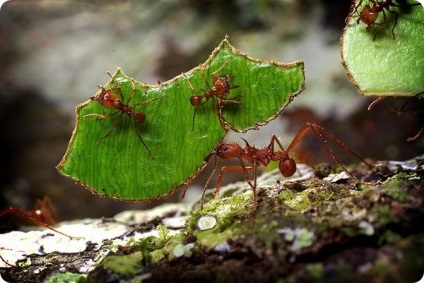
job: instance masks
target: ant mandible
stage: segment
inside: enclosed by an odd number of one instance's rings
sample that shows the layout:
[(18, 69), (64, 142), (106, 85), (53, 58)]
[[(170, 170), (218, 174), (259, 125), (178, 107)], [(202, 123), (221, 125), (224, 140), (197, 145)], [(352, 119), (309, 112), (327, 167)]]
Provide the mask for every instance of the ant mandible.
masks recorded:
[(203, 92), (203, 95), (192, 95), (190, 98), (190, 102), (194, 107), (193, 119), (192, 126), (192, 131), (194, 130), (194, 126), (196, 111), (198, 107), (206, 103), (211, 97), (214, 101), (214, 110), (217, 115), (221, 123), (226, 129), (226, 125), (229, 124), (222, 116), (222, 109), (226, 102), (230, 102), (238, 104), (242, 103), (234, 99), (242, 94), (239, 94), (232, 98), (228, 98), (231, 89), (239, 88), (235, 85), (231, 85), (228, 81), (229, 78), (233, 77), (232, 73), (225, 75), (217, 74), (221, 69), (229, 63), (227, 60), (223, 65), (211, 74), (213, 82), (213, 86), (211, 88), (204, 76), (205, 68), (202, 72), (201, 75), (209, 90), (199, 89), (194, 88), (188, 79), (184, 73), (184, 75), (187, 79), (189, 85), (193, 92)]
[[(367, 25), (366, 30), (370, 33), (371, 28), (376, 25), (380, 26), (374, 35), (373, 41), (375, 40), (378, 32), (386, 26), (387, 18), (385, 10), (395, 16), (394, 23), (392, 30), (392, 36), (395, 40), (394, 30), (397, 24), (399, 13), (390, 9), (390, 7), (410, 7), (420, 5), (420, 3), (407, 4), (407, 0), (380, 0), (382, 1), (374, 0), (369, 0), (370, 4), (365, 5), (362, 9), (357, 20), (357, 25), (361, 21)], [(364, 0), (360, 0), (354, 8), (353, 13), (358, 13), (358, 9), (362, 4)], [(384, 14), (382, 22), (378, 23), (376, 22), (380, 13)], [(394, 1), (398, 2), (400, 4), (395, 4)]]
[[(130, 96), (126, 102), (124, 102), (124, 96), (120, 86), (118, 85), (113, 88), (118, 90), (118, 94), (110, 89), (109, 90), (99, 84), (98, 88), (102, 91), (99, 95), (91, 97), (90, 100), (99, 102), (104, 108), (108, 108), (118, 110), (110, 114), (92, 114), (88, 114), (83, 116), (84, 118), (92, 116), (99, 117), (96, 119), (104, 119), (109, 118), (119, 113), (121, 113), (110, 129), (96, 144), (99, 144), (103, 140), (109, 136), (117, 126), (121, 120), (123, 114), (129, 115), (130, 120), (130, 124), (132, 129), (136, 134), (142, 143), (153, 159), (154, 157), (152, 153), (145, 143), (141, 136), (137, 131), (136, 124), (140, 125), (145, 122), (146, 116), (144, 112), (138, 111), (135, 110), (135, 107), (149, 103), (159, 99), (163, 99), (163, 96), (155, 98), (145, 101), (133, 104), (131, 107), (129, 104), (134, 95), (135, 91), (135, 86), (133, 80), (131, 80), (133, 88)], [(114, 80), (111, 74), (107, 72), (108, 75)]]
[(55, 232), (65, 236), (72, 240), (75, 239), (82, 239), (84, 238), (71, 236), (64, 233), (52, 227), (56, 225), (57, 218), (57, 214), (55, 209), (49, 197), (45, 196), (42, 200), (38, 199), (35, 204), (31, 211), (16, 207), (10, 206), (0, 211), (0, 218), (8, 214), (19, 218), (23, 220), (32, 222), (38, 226), (47, 228)]
[[(219, 174), (213, 196), (217, 195), (221, 186), (224, 171), (238, 171), (244, 173), (246, 181), (253, 190), (253, 196), (254, 212), (257, 208), (257, 170), (260, 165), (266, 166), (272, 161), (277, 161), (280, 173), (285, 177), (291, 177), (296, 171), (296, 162), (289, 154), (298, 143), (311, 131), (322, 145), (332, 159), (352, 178), (357, 182), (361, 182), (349, 172), (346, 168), (332, 152), (325, 140), (324, 136), (334, 142), (337, 146), (353, 155), (366, 165), (373, 166), (351, 150), (343, 143), (337, 139), (323, 128), (315, 123), (306, 123), (300, 130), (286, 149), (282, 145), (276, 136), (272, 134), (270, 142), (266, 147), (260, 149), (250, 145), (247, 141), (243, 139), (246, 147), (242, 147), (238, 144), (234, 143), (222, 143), (213, 151), (209, 157), (213, 154), (215, 155), (215, 165), (212, 173), (206, 183), (204, 189), (202, 196), (202, 207), (205, 192), (208, 184), (217, 167), (217, 157), (224, 159), (229, 159), (236, 158), (239, 162), (240, 166), (223, 166)], [(253, 182), (249, 175), (249, 171), (253, 171)], [(279, 149), (275, 150), (275, 143), (278, 145)], [(250, 165), (246, 167), (245, 161)]]

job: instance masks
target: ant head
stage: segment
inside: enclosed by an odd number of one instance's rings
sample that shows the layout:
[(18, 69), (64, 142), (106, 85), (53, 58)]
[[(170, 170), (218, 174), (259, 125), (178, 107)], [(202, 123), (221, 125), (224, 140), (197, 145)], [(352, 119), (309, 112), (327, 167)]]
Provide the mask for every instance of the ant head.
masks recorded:
[(215, 151), (216, 155), (224, 159), (230, 159), (236, 157), (241, 153), (242, 149), (240, 146), (240, 145), (234, 143), (232, 144), (228, 144), (222, 143), (217, 147)]
[(190, 97), (190, 102), (193, 106), (197, 106), (201, 105), (202, 100), (203, 96), (199, 95), (194, 95)]
[(287, 178), (287, 177), (291, 177), (296, 171), (296, 164), (294, 160), (290, 157), (288, 156), (280, 160), (279, 165), (279, 169), (282, 175)]

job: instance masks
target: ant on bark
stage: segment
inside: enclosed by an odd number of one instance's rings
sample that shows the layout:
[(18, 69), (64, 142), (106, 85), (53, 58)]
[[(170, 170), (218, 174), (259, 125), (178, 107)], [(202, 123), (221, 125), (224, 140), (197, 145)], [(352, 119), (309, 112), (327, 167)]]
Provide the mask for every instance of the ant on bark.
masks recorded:
[[(134, 95), (135, 91), (135, 86), (133, 80), (131, 81), (133, 88), (129, 98), (125, 103), (124, 100), (124, 96), (120, 84), (112, 88), (118, 90), (118, 94), (110, 89), (108, 90), (104, 87), (100, 85), (97, 87), (102, 91), (99, 95), (91, 97), (90, 100), (99, 102), (103, 107), (103, 114), (88, 114), (83, 116), (84, 118), (92, 116), (97, 117), (97, 119), (104, 119), (112, 117), (119, 113), (120, 114), (110, 129), (96, 144), (98, 144), (110, 135), (120, 122), (123, 114), (129, 115), (130, 120), (130, 124), (132, 129), (136, 134), (142, 143), (153, 159), (154, 157), (152, 153), (145, 143), (141, 136), (137, 131), (136, 124), (140, 125), (145, 122), (146, 116), (144, 112), (138, 111), (135, 110), (135, 107), (149, 103), (159, 99), (162, 99), (163, 97), (154, 98), (149, 100), (133, 104), (131, 107), (129, 104)], [(108, 108), (118, 110), (110, 114), (104, 114), (104, 108)], [(111, 74), (107, 72), (108, 75), (114, 80)]]
[(235, 85), (231, 85), (228, 81), (229, 78), (233, 77), (232, 73), (225, 75), (217, 74), (221, 69), (229, 63), (227, 60), (222, 66), (211, 74), (213, 82), (213, 86), (211, 88), (204, 76), (205, 68), (202, 72), (201, 75), (209, 90), (194, 88), (188, 79), (184, 73), (184, 75), (187, 79), (189, 85), (193, 92), (203, 92), (203, 95), (192, 95), (190, 98), (190, 102), (194, 107), (193, 120), (192, 127), (192, 131), (194, 130), (194, 126), (196, 111), (198, 107), (206, 103), (211, 97), (214, 101), (214, 110), (217, 115), (219, 119), (221, 124), (226, 128), (226, 124), (230, 124), (222, 118), (222, 110), (226, 102), (230, 102), (238, 104), (243, 104), (235, 99), (242, 94), (239, 94), (232, 98), (227, 98), (231, 90), (239, 87)]
[[(208, 184), (217, 167), (217, 157), (225, 159), (230, 159), (234, 158), (238, 159), (240, 165), (234, 166), (223, 166), (219, 174), (213, 196), (217, 195), (221, 186), (224, 171), (236, 171), (244, 173), (246, 181), (253, 190), (253, 196), (254, 212), (257, 208), (257, 170), (260, 165), (267, 166), (271, 161), (275, 161), (279, 162), (278, 167), (281, 174), (285, 177), (291, 177), (296, 171), (296, 162), (289, 154), (298, 143), (310, 132), (312, 132), (330, 156), (347, 174), (357, 182), (361, 182), (349, 172), (346, 168), (333, 153), (327, 144), (324, 137), (326, 137), (335, 143), (337, 146), (351, 154), (368, 166), (373, 166), (351, 150), (343, 143), (337, 139), (323, 128), (315, 123), (306, 123), (300, 130), (286, 149), (282, 145), (276, 136), (272, 134), (270, 142), (265, 148), (258, 148), (250, 145), (244, 138), (245, 148), (235, 143), (222, 143), (209, 155), (208, 160), (213, 153), (215, 156), (215, 163), (213, 171), (206, 183), (202, 195), (202, 207), (205, 193)], [(253, 181), (248, 173), (253, 170)], [(274, 148), (277, 143), (278, 149)], [(245, 161), (249, 164), (247, 167)]]
[[(360, 12), (357, 21), (357, 25), (361, 21), (367, 25), (366, 30), (370, 33), (371, 28), (376, 25), (380, 26), (374, 35), (373, 41), (375, 41), (378, 32), (382, 30), (386, 26), (387, 18), (385, 10), (390, 13), (394, 15), (394, 24), (392, 28), (392, 36), (395, 40), (394, 30), (397, 24), (399, 13), (389, 9), (392, 7), (398, 7), (402, 8), (416, 6), (421, 4), (419, 3), (407, 4), (407, 0), (380, 0), (382, 1), (374, 0), (369, 0), (369, 4), (365, 5)], [(353, 13), (358, 13), (358, 10), (362, 4), (364, 0), (360, 0), (354, 8)], [(378, 23), (376, 22), (380, 13), (384, 14), (382, 22)], [(394, 3), (397, 2), (398, 4)]]
[(57, 214), (55, 209), (49, 197), (45, 196), (42, 200), (38, 199), (35, 204), (31, 211), (16, 207), (10, 206), (0, 211), (0, 218), (8, 214), (26, 221), (29, 221), (41, 227), (47, 228), (55, 232), (65, 236), (72, 240), (75, 239), (82, 239), (84, 238), (71, 236), (64, 233), (52, 227), (56, 225), (57, 218)]

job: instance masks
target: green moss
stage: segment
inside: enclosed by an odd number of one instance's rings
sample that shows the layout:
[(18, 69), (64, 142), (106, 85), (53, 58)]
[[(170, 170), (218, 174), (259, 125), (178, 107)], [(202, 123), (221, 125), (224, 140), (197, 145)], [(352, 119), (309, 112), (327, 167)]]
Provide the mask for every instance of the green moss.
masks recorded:
[(410, 201), (411, 199), (409, 195), (403, 190), (402, 189), (405, 182), (401, 179), (391, 179), (390, 181), (386, 182), (386, 194), (390, 197), (397, 201), (405, 203)]
[(311, 263), (313, 264), (308, 264), (306, 265), (306, 269), (311, 276), (313, 278), (317, 280), (321, 279), (323, 276), (325, 272), (325, 270), (323, 264), (319, 263)]
[(391, 244), (395, 244), (399, 242), (401, 240), (401, 236), (390, 230), (386, 230), (380, 237), (378, 241), (378, 244), (381, 245), (387, 243)]
[(163, 248), (165, 244), (169, 241), (169, 231), (166, 227), (160, 224), (156, 227), (159, 231), (158, 237), (150, 236), (140, 240), (139, 245), (142, 256), (142, 264), (149, 264), (154, 263), (160, 260), (163, 256), (163, 252), (161, 251), (154, 252)]
[(314, 237), (314, 233), (305, 228), (297, 228), (293, 229), (289, 228), (284, 228), (279, 230), (279, 234), (283, 234), (284, 235), (284, 239), (289, 242), (292, 242), (291, 249), (293, 252), (297, 252), (301, 250), (302, 248), (311, 246), (313, 243)]
[(50, 283), (60, 283), (65, 282), (70, 283), (83, 282), (85, 277), (87, 277), (85, 275), (76, 273), (67, 272), (65, 273), (57, 273), (55, 274), (45, 282)]
[(311, 205), (311, 202), (308, 196), (308, 193), (306, 192), (297, 193), (290, 190), (282, 190), (280, 194), (279, 195), (281, 200), (283, 200), (285, 204), (294, 210), (299, 211), (301, 211), (309, 209)]
[(392, 222), (393, 216), (388, 205), (382, 205), (378, 207), (378, 219), (381, 224), (386, 224)]
[(128, 275), (132, 275), (136, 274), (139, 270), (141, 261), (143, 256), (141, 252), (137, 252), (126, 255), (112, 256), (106, 257), (102, 263), (103, 268), (113, 271), (115, 274)]
[(176, 245), (173, 250), (173, 255), (176, 257), (180, 257), (184, 256), (187, 257), (191, 257), (193, 253), (193, 249), (195, 245), (194, 243), (190, 243), (185, 245), (181, 244)]

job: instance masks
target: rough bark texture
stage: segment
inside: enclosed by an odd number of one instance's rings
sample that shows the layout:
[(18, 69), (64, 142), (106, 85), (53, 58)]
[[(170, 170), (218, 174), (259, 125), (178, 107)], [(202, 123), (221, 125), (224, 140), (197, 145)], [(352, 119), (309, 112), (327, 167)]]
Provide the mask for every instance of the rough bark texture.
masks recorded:
[[(424, 228), (422, 221), (424, 214), (423, 200), (424, 196), (423, 182), (424, 174), (422, 156), (406, 162), (390, 162), (376, 166), (372, 169), (358, 167), (354, 172), (355, 176), (371, 184), (356, 184), (351, 178), (343, 177), (343, 173), (325, 178), (329, 173), (321, 168), (314, 171), (313, 177), (305, 175), (296, 179), (276, 182), (272, 187), (259, 189), (258, 211), (252, 211), (252, 191), (244, 185), (240, 187), (235, 186), (222, 190), (220, 197), (206, 202), (203, 209), (192, 208), (170, 207), (147, 214), (142, 212), (143, 223), (136, 219), (137, 213), (116, 217), (120, 222), (125, 221), (128, 226), (125, 240), (118, 244), (112, 241), (123, 237), (103, 241), (103, 245), (88, 245), (84, 251), (77, 253), (53, 253), (41, 255), (28, 255), (26, 259), (16, 263), (14, 267), (1, 268), (3, 279), (15, 282), (41, 282), (53, 275), (50, 282), (79, 280), (85, 282), (289, 282), (416, 282), (422, 277), (424, 270)], [(81, 264), (87, 264), (88, 258), (94, 261), (86, 273), (81, 271)], [(99, 250), (109, 250), (99, 260)]]

